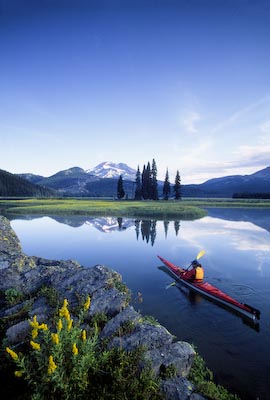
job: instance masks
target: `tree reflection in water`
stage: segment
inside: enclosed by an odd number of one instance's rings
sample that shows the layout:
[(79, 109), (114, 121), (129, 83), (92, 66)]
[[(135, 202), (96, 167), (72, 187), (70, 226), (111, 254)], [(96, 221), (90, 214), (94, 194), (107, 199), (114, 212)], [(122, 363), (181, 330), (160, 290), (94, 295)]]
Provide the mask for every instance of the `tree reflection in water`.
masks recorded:
[[(136, 236), (137, 240), (141, 237), (144, 242), (145, 240), (147, 244), (148, 243), (150, 242), (153, 247), (154, 244), (156, 239), (157, 233), (156, 229), (157, 221), (158, 220), (141, 220), (137, 219), (135, 221), (134, 220)], [(170, 221), (164, 219), (163, 224), (164, 226), (165, 238), (167, 238)], [(174, 227), (176, 236), (178, 235), (180, 228), (180, 221), (176, 220), (178, 221), (174, 221)]]

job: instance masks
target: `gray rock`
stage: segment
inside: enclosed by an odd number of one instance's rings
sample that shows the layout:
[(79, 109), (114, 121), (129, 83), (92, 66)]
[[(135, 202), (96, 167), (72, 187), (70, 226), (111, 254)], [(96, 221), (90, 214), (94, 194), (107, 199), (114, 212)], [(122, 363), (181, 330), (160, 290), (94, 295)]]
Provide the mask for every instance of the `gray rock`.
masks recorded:
[(157, 375), (159, 373), (162, 366), (166, 368), (172, 365), (176, 368), (177, 375), (181, 377), (186, 377), (189, 373), (195, 355), (195, 351), (189, 343), (180, 341), (161, 347), (154, 348), (146, 352), (146, 358), (152, 362), (152, 366)]
[(132, 306), (129, 306), (122, 311), (123, 312), (118, 313), (115, 317), (108, 321), (106, 325), (104, 327), (101, 333), (101, 338), (107, 337), (111, 336), (119, 331), (119, 330), (125, 323), (130, 322), (137, 324), (142, 317)]
[(92, 295), (94, 292), (107, 287), (114, 287), (114, 281), (121, 281), (121, 276), (117, 273), (102, 265), (96, 265), (98, 266), (84, 268), (82, 267), (75, 270), (71, 269), (65, 272), (64, 276), (60, 275), (57, 270), (51, 277), (51, 283), (53, 287), (62, 292), (67, 290), (71, 294), (73, 293), (88, 294)]
[(53, 312), (52, 308), (48, 306), (48, 305), (45, 298), (44, 297), (40, 297), (33, 303), (32, 308), (29, 313), (29, 317), (32, 319), (35, 315), (37, 318), (37, 320), (40, 324), (44, 322), (46, 323), (50, 320), (49, 319)]
[(194, 387), (186, 378), (176, 377), (175, 378), (169, 379), (162, 382), (162, 390), (165, 395), (166, 400), (190, 400), (194, 390)]
[(192, 396), (191, 394), (190, 400), (206, 400), (205, 397), (204, 398), (201, 394), (197, 393), (192, 393)]
[(14, 344), (15, 343), (19, 343), (24, 342), (26, 341), (28, 337), (30, 332), (30, 328), (31, 328), (28, 320), (24, 320), (8, 328), (6, 332), (6, 337), (9, 342)]
[(5, 260), (5, 259), (9, 261), (12, 257), (20, 255), (22, 251), (20, 242), (14, 231), (11, 228), (10, 223), (8, 219), (2, 216), (0, 216), (0, 260)]
[(127, 294), (120, 292), (115, 288), (107, 289), (102, 288), (95, 292), (93, 294), (91, 298), (91, 306), (89, 314), (92, 316), (98, 313), (105, 313), (108, 317), (112, 317), (119, 313), (126, 307), (127, 303)]
[(22, 302), (13, 306), (8, 307), (0, 309), (0, 318), (6, 318), (13, 315), (18, 314), (26, 307), (27, 307), (29, 302), (27, 301), (23, 302)]
[(147, 322), (144, 322), (137, 324), (134, 330), (131, 334), (118, 337), (114, 337), (110, 343), (110, 347), (121, 347), (127, 351), (131, 351), (135, 349), (140, 346), (144, 346), (145, 350), (150, 349), (162, 347), (166, 345), (170, 345), (172, 342), (174, 337), (167, 330), (167, 329), (160, 325), (157, 326)]

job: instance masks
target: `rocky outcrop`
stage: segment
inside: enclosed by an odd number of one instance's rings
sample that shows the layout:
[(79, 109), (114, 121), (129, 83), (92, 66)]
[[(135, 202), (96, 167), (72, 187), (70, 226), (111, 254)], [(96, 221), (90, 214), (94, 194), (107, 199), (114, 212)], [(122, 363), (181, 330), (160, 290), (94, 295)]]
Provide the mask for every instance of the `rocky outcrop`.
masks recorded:
[[(44, 297), (36, 297), (37, 291), (44, 286), (54, 288), (61, 299), (67, 298), (71, 306), (78, 306), (78, 297), (85, 295), (91, 295), (91, 306), (89, 312), (90, 318), (99, 312), (105, 314), (109, 319), (101, 333), (101, 339), (110, 338), (108, 346), (120, 346), (127, 350), (132, 350), (141, 345), (146, 349), (146, 360), (151, 361), (153, 369), (157, 375), (167, 368), (173, 366), (175, 372), (174, 377), (169, 379), (165, 377), (162, 382), (162, 389), (167, 399), (193, 400), (203, 398), (194, 393), (194, 387), (186, 378), (190, 370), (195, 353), (190, 344), (180, 341), (176, 342), (173, 336), (162, 326), (148, 321), (129, 304), (129, 294), (127, 290), (122, 290), (121, 276), (116, 272), (102, 265), (97, 265), (90, 268), (83, 267), (74, 261), (54, 261), (36, 257), (28, 257), (23, 253), (18, 239), (6, 218), (0, 216), (0, 289), (2, 293), (13, 289), (29, 297), (31, 294), (34, 299), (29, 306), (29, 300), (20, 302), (13, 306), (9, 306), (1, 299), (0, 317), (4, 319), (16, 316), (6, 331), (6, 337), (9, 342), (16, 343), (26, 340), (30, 328), (28, 319), (36, 315), (39, 321), (47, 320), (53, 311)], [(121, 329), (121, 337), (117, 334)], [(123, 330), (126, 325), (129, 329)]]

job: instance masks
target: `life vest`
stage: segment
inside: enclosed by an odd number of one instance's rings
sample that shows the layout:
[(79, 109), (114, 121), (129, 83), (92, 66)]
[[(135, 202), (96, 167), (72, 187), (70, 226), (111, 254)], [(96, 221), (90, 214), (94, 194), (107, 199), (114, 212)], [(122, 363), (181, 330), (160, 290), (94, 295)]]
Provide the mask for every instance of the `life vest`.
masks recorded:
[(204, 271), (202, 267), (198, 266), (197, 268), (196, 266), (195, 279), (196, 280), (201, 280), (199, 281), (203, 280), (204, 276)]

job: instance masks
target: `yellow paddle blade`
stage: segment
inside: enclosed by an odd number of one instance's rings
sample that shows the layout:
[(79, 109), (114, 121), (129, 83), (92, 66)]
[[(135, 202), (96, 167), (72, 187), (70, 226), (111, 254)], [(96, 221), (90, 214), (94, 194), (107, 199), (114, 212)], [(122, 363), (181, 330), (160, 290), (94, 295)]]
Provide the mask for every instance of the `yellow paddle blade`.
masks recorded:
[(205, 253), (205, 250), (201, 250), (198, 254), (196, 258), (196, 260), (200, 259)]

